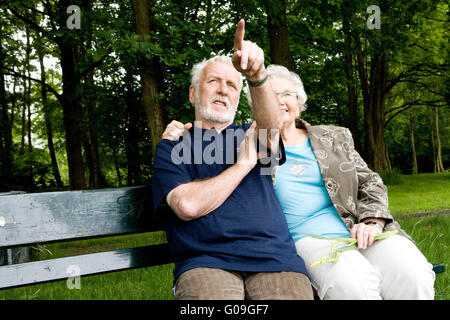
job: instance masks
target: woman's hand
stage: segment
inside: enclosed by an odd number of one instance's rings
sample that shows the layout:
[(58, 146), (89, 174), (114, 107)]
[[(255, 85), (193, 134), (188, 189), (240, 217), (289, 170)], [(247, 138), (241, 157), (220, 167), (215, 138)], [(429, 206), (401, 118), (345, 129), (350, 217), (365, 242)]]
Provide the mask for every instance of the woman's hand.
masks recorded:
[(377, 225), (372, 224), (368, 225), (364, 223), (358, 223), (360, 224), (355, 224), (352, 228), (350, 232), (350, 236), (353, 238), (357, 238), (358, 249), (365, 249), (373, 244), (375, 235), (382, 233), (383, 230)]

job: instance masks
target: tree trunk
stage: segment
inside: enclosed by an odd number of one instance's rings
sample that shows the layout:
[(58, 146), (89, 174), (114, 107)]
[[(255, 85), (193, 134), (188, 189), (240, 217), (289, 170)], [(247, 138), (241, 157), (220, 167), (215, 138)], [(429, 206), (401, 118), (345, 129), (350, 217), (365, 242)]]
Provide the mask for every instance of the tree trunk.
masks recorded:
[(122, 179), (120, 171), (120, 169), (117, 152), (117, 149), (114, 145), (112, 148), (113, 154), (113, 158), (116, 171), (116, 173), (118, 181), (119, 187), (123, 186), (122, 185)]
[[(82, 138), (82, 143), (84, 151), (85, 163), (87, 167), (89, 172), (88, 179), (88, 183), (87, 188), (91, 189), (95, 189), (94, 182), (94, 177), (95, 173), (94, 173), (92, 157), (91, 151), (91, 147), (87, 134), (87, 130), (82, 129), (81, 131), (82, 135), (81, 140)], [(82, 116), (83, 118), (83, 114), (82, 112)]]
[(31, 154), (32, 150), (31, 127), (31, 83), (30, 76), (31, 78), (30, 61), (31, 48), (30, 39), (30, 32), (28, 27), (26, 27), (26, 61), (28, 81), (26, 95), (27, 117), (27, 128), (28, 146), (28, 150)]
[(439, 130), (439, 115), (437, 106), (432, 108), (434, 115), (434, 123), (435, 127), (434, 128), (435, 132), (436, 150), (436, 162), (435, 160), (436, 166), (436, 171), (439, 172), (443, 172), (445, 171), (442, 160), (441, 149), (441, 144)]
[(106, 186), (106, 181), (102, 173), (98, 149), (98, 140), (96, 118), (95, 111), (96, 105), (96, 101), (95, 92), (93, 91), (94, 83), (93, 72), (89, 72), (85, 78), (86, 89), (87, 91), (85, 102), (88, 129), (86, 133), (86, 137), (88, 140), (88, 145), (84, 145), (88, 147), (87, 151), (85, 147), (85, 151), (90, 153), (91, 162), (89, 163), (90, 177), (90, 187), (97, 188), (102, 188)]
[(78, 84), (78, 79), (74, 76), (73, 54), (70, 47), (63, 46), (61, 53), (61, 64), (63, 75), (63, 93), (62, 98), (64, 103), (63, 106), (63, 120), (66, 137), (66, 148), (69, 171), (70, 189), (74, 190), (86, 188), (82, 156), (81, 141), (80, 118), (80, 107), (76, 96), (76, 92)]
[(384, 140), (384, 116), (386, 93), (386, 88), (388, 69), (387, 61), (382, 58), (377, 54), (372, 60), (371, 71), (371, 92), (372, 96), (371, 115), (372, 119), (367, 122), (372, 122), (372, 129), (373, 139), (369, 139), (373, 144), (369, 145), (369, 149), (367, 150), (369, 157), (369, 162), (376, 171), (384, 171), (389, 170)]
[[(94, 75), (94, 71), (89, 71), (84, 77), (84, 91), (85, 93), (82, 100), (86, 111), (82, 115), (82, 119), (86, 119), (87, 129), (84, 133), (85, 137), (84, 146), (86, 158), (89, 158), (88, 164), (89, 172), (89, 187), (94, 189), (98, 188), (102, 188), (106, 186), (106, 180), (102, 173), (98, 149), (97, 120), (96, 114), (97, 96), (95, 90)], [(87, 18), (83, 19), (83, 25), (86, 30), (88, 30), (85, 41), (86, 45), (81, 45), (81, 55), (86, 58), (86, 52), (92, 48), (92, 27), (91, 20)], [(81, 11), (84, 12), (86, 17), (92, 13), (92, 2), (88, 0), (83, 0)]]
[[(57, 162), (53, 140), (53, 134), (51, 122), (50, 111), (47, 99), (47, 88), (43, 83), (41, 86), (41, 93), (43, 110), (46, 128), (47, 139), (52, 168), (52, 169), (56, 184), (58, 187), (62, 188), (63, 186)], [(46, 81), (46, 73), (44, 63), (44, 54), (42, 44), (39, 39), (36, 39), (37, 43), (36, 47), (40, 65), (41, 79), (44, 84)]]
[[(165, 113), (159, 97), (159, 84), (162, 82), (157, 78), (162, 76), (159, 65), (159, 61), (157, 57), (149, 58), (143, 57), (139, 62), (142, 90), (142, 97), (151, 136), (152, 150), (154, 151), (157, 144), (160, 140), (165, 127)], [(150, 21), (149, 19), (150, 13), (148, 1), (144, 0), (132, 0), (135, 23), (136, 33), (141, 37), (141, 41), (151, 43), (150, 34)], [(148, 35), (147, 39), (143, 38)]]
[(350, 29), (350, 24), (349, 22), (351, 18), (348, 13), (347, 8), (343, 8), (343, 30), (345, 37), (345, 69), (347, 84), (347, 90), (348, 100), (350, 115), (350, 123), (349, 128), (352, 134), (356, 151), (362, 154), (362, 149), (360, 135), (358, 125), (359, 120), (358, 117), (358, 100), (356, 88), (356, 83), (354, 67), (353, 62), (354, 58), (352, 52), (352, 37)]
[(410, 115), (409, 122), (409, 132), (411, 148), (412, 154), (413, 174), (418, 174), (418, 168), (416, 152), (415, 148), (414, 129), (414, 122), (413, 115)]
[(434, 120), (434, 116), (432, 107), (428, 108), (428, 110), (430, 122), (431, 142), (431, 146), (433, 157), (433, 172), (435, 173), (439, 171), (437, 171), (436, 152), (436, 147), (435, 134), (434, 130), (435, 130)]
[[(19, 154), (22, 155), (24, 154), (25, 146), (26, 126), (26, 100), (26, 93), (25, 96), (22, 101), (23, 101), (22, 108), (21, 127), (21, 144)], [(28, 92), (27, 91), (27, 81), (28, 80), (24, 79), (23, 80), (24, 93)]]
[(83, 164), (81, 142), (80, 117), (80, 106), (77, 99), (76, 93), (79, 80), (75, 75), (74, 64), (74, 55), (72, 45), (64, 43), (60, 45), (61, 57), (61, 62), (63, 85), (63, 92), (62, 96), (63, 106), (63, 122), (65, 131), (66, 143), (66, 148), (69, 171), (70, 190), (85, 189), (86, 187)]
[(375, 53), (370, 62), (370, 79), (367, 78), (366, 67), (363, 60), (362, 51), (360, 43), (359, 36), (355, 36), (356, 43), (358, 48), (357, 57), (358, 72), (360, 80), (364, 106), (364, 125), (365, 133), (364, 156), (369, 167), (375, 171), (380, 172), (389, 170), (384, 140), (384, 113), (386, 94), (386, 89), (388, 70), (388, 63), (380, 54)]
[(274, 2), (269, 1), (266, 3), (267, 21), (268, 31), (269, 35), (271, 59), (271, 63), (285, 66), (287, 68), (292, 71), (296, 70), (292, 54), (290, 48), (286, 12), (286, 0), (280, 0), (282, 1)]
[(138, 136), (137, 126), (138, 114), (138, 101), (136, 101), (133, 91), (133, 84), (132, 71), (128, 68), (126, 71), (125, 80), (126, 90), (125, 94), (126, 112), (126, 119), (125, 144), (127, 164), (128, 174), (127, 186), (138, 185), (141, 183), (140, 174), (139, 149), (137, 136)]
[[(10, 120), (8, 113), (8, 108), (6, 96), (5, 80), (3, 72), (3, 69), (5, 61), (5, 57), (2, 45), (3, 35), (2, 25), (0, 22), (0, 165), (0, 176), (3, 180), (1, 182), (7, 184), (11, 182), (12, 178), (11, 172), (12, 162), (11, 148), (12, 146), (12, 134), (11, 130), (12, 126), (12, 119)], [(14, 88), (15, 91), (15, 85)]]
[[(82, 146), (80, 124), (81, 115), (80, 106), (77, 95), (77, 90), (80, 80), (76, 73), (75, 68), (76, 61), (75, 56), (76, 44), (75, 39), (66, 37), (60, 37), (57, 42), (61, 56), (61, 63), (63, 87), (62, 99), (63, 119), (63, 123), (65, 131), (67, 157), (69, 172), (70, 190), (86, 189), (86, 184), (85, 180), (82, 153)], [(59, 27), (65, 30), (67, 17), (66, 10), (71, 1), (65, 0), (59, 3), (60, 10), (59, 15)]]

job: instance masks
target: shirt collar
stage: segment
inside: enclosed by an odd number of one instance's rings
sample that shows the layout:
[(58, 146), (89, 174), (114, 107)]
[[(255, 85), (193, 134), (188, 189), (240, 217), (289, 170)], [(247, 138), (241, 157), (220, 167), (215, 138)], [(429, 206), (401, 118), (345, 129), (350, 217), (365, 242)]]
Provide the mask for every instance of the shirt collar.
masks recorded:
[[(228, 129), (236, 129), (237, 127), (236, 123), (234, 122), (233, 122), (228, 126), (226, 127), (219, 133), (223, 134)], [(215, 130), (215, 128), (207, 129), (195, 127), (198, 129), (201, 129), (203, 134), (208, 131), (211, 130)], [(189, 129), (189, 131), (192, 135), (194, 131), (194, 127), (193, 125), (191, 129)]]

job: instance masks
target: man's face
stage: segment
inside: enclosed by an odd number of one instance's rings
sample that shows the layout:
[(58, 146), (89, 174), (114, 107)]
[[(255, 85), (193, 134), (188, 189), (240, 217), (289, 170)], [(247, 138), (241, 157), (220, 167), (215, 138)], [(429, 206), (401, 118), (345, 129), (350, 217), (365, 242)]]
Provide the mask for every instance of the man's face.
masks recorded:
[(194, 104), (196, 108), (198, 120), (207, 120), (222, 123), (233, 121), (237, 107), (240, 93), (239, 89), (240, 75), (238, 71), (231, 65), (220, 62), (212, 62), (205, 66), (199, 80), (198, 91), (192, 85), (190, 88), (190, 102)]

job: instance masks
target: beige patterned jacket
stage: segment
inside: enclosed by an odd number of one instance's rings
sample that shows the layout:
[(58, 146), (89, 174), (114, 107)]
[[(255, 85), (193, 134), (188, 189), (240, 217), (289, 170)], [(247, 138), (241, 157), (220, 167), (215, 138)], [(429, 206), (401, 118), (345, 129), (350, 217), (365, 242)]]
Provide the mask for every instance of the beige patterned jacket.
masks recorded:
[[(400, 235), (412, 240), (394, 219), (388, 208), (388, 200), (387, 189), (379, 175), (370, 169), (354, 147), (352, 135), (349, 129), (342, 127), (321, 125), (312, 126), (304, 120), (296, 119), (296, 127), (306, 130), (313, 150), (315, 154), (328, 193), (338, 213), (350, 231), (354, 224), (366, 218), (383, 218), (387, 220), (385, 231), (397, 229)], [(275, 182), (276, 169), (274, 170), (272, 178)]]

